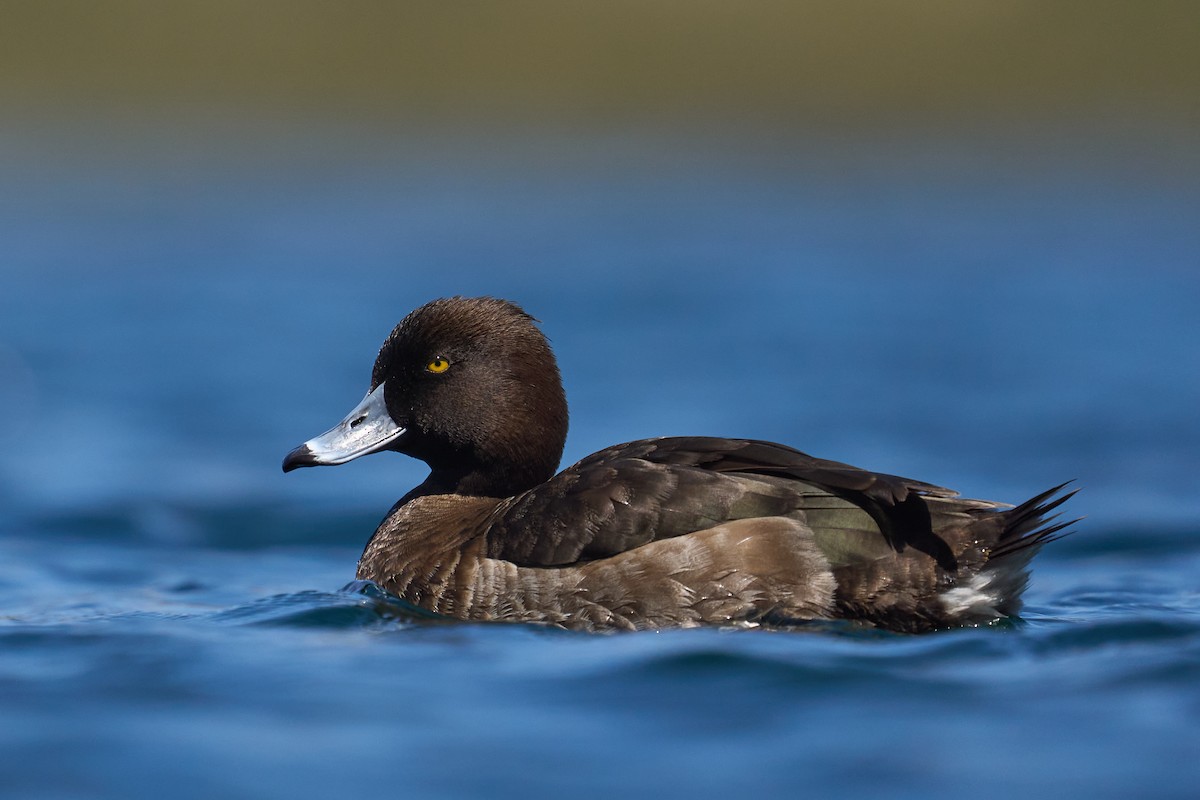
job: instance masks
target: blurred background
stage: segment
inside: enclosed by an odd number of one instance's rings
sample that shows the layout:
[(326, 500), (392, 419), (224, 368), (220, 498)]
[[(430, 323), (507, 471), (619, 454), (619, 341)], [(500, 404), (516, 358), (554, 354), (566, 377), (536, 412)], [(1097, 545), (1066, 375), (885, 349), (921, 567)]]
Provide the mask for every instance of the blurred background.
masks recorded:
[[(302, 787), (283, 754), (253, 762), (242, 780), (174, 760), (158, 748), (199, 746), (211, 763), (241, 763), (240, 741), (185, 710), (161, 741), (163, 718), (125, 713), (185, 688), (230, 713), (263, 687), (237, 670), (251, 643), (180, 645), (177, 628), (142, 629), (146, 619), (290, 619), (293, 591), (333, 592), (353, 575), (354, 561), (379, 516), (426, 471), (390, 453), (331, 470), (279, 473), (284, 453), (338, 421), (364, 394), (377, 346), (405, 312), (437, 296), (491, 294), (515, 300), (540, 319), (557, 350), (573, 414), (567, 462), (614, 442), (667, 433), (773, 438), (817, 455), (1015, 502), (1071, 477), (1085, 489), (1071, 504), (1090, 530), (1047, 551), (1032, 588), (1033, 609), (1080, 608), (1185, 607), (1190, 657), (1158, 656), (1184, 676), (1197, 663), (1194, 550), (1200, 439), (1200, 5), (1189, 2), (530, 2), (6, 2), (0, 26), (0, 623), (46, 635), (9, 664), (23, 732), (8, 734), (17, 790), (73, 787), (131, 797), (123, 759), (101, 751), (47, 785), (42, 768), (74, 740), (60, 726), (86, 693), (97, 720), (73, 722), (88, 748), (113, 718), (131, 731), (116, 743), (158, 758), (141, 792), (173, 787), (262, 797)], [(1064, 734), (1029, 753), (1032, 780), (1055, 781), (1061, 761), (1095, 767), (1092, 796), (1147, 789), (1140, 768), (1178, 765), (1198, 711), (1194, 688), (1179, 717), (1138, 704), (1099, 721), (1056, 705), (1028, 712), (1026, 728)], [(372, 717), (388, 676), (345, 693), (280, 746), (303, 760), (305, 738), (336, 731), (349, 752), (374, 752), (397, 731), (345, 731), (329, 721), (345, 714)], [(316, 666), (284, 676), (259, 702), (284, 719), (295, 695), (339, 680), (303, 640), (272, 645)], [(808, 774), (873, 790), (872, 774), (829, 755), (807, 763)], [(1050, 717), (1131, 732), (1084, 753)], [(739, 785), (699, 743), (691, 742), (696, 779), (711, 787)], [(926, 740), (987, 741), (983, 729), (934, 715)], [(558, 727), (527, 696), (514, 736)], [(135, 638), (74, 650), (98, 619)], [(500, 676), (448, 671), (450, 679), (524, 697)], [(531, 643), (488, 641), (526, 674)], [(762, 789), (791, 773), (754, 760)], [(43, 667), (64, 663), (75, 688), (56, 688)], [(612, 774), (583, 772), (587, 785), (627, 790)], [(995, 771), (1000, 790), (1028, 789), (1019, 776)], [(1139, 574), (1129, 573), (1131, 542), (1146, 543)], [(578, 754), (569, 738), (547, 743), (568, 761)], [(317, 614), (346, 601), (320, 596), (310, 601)], [(1013, 707), (1002, 691), (995, 700), (995, 722)], [(454, 724), (425, 743), (458, 742)], [(1134, 585), (1155, 596), (1113, 600)], [(614, 692), (630, 688), (618, 658)], [(211, 694), (232, 671), (244, 682)], [(365, 623), (343, 623), (339, 646)], [(1167, 552), (1178, 571), (1157, 572)]]
[[(526, 304), (558, 346), (575, 414), (568, 459), (617, 439), (676, 432), (769, 436), (824, 454), (985, 492), (1028, 492), (1051, 479), (1087, 477), (1092, 503), (1105, 503), (1110, 488), (1191, 516), (1193, 481), (1176, 461), (1195, 452), (1195, 334), (1200, 200), (1200, 9), (1181, 3), (754, 3), (252, 3), (214, 1), (10, 4), (0, 31), (0, 276), (0, 347), (5, 425), (0, 493), (67, 504), (166, 496), (199, 501), (337, 495), (420, 480), (419, 467), (349, 466), (344, 474), (271, 475), (277, 455), (338, 419), (361, 395), (377, 343), (406, 311), (437, 295), (494, 293)], [(1109, 511), (1140, 516), (1122, 496)]]

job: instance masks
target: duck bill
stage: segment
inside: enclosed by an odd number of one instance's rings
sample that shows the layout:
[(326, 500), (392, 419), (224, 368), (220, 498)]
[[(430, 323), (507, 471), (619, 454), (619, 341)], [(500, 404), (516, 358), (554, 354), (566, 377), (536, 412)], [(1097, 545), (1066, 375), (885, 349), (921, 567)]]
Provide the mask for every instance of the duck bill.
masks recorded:
[(334, 428), (300, 445), (284, 458), (282, 466), (285, 473), (301, 467), (343, 464), (359, 457), (387, 449), (403, 436), (406, 430), (395, 422), (388, 413), (384, 397), (384, 384), (382, 383), (372, 391)]

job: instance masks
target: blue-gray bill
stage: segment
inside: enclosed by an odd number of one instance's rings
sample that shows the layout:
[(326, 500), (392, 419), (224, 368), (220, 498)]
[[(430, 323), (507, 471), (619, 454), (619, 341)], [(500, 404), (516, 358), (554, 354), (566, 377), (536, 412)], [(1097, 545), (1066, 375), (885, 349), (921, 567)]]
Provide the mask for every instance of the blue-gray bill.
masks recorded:
[(384, 384), (382, 383), (372, 391), (337, 425), (328, 431), (300, 445), (285, 456), (282, 466), (284, 473), (302, 467), (342, 464), (361, 456), (387, 449), (405, 433), (405, 429), (397, 424), (388, 413), (384, 397)]

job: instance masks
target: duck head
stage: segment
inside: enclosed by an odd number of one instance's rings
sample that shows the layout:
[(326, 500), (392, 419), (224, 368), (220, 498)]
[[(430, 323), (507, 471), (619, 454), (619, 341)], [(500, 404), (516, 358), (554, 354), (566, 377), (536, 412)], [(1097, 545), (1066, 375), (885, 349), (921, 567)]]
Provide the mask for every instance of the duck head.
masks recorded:
[(433, 301), (411, 312), (387, 337), (374, 364), (369, 391), (362, 401), (334, 428), (302, 444), (284, 458), (283, 471), (309, 466), (338, 465), (370, 453), (391, 450), (423, 460), (432, 470), (422, 493), (442, 492), (499, 497), (510, 496), (547, 480), (555, 473), (563, 451), (567, 429), (567, 407), (558, 368), (550, 346), (530, 315), (513, 303), (499, 299), (457, 297)]

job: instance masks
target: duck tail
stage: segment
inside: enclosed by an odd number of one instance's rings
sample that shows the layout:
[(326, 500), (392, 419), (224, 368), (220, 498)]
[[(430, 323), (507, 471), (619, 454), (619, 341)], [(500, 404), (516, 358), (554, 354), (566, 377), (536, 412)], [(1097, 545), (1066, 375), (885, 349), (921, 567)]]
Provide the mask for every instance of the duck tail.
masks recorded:
[(942, 603), (949, 616), (961, 624), (984, 622), (1017, 615), (1022, 608), (1022, 595), (1029, 581), (1029, 563), (1043, 545), (1068, 535), (1067, 529), (1079, 519), (1058, 522), (1060, 515), (1051, 513), (1077, 493), (1078, 489), (1062, 493), (1071, 482), (1066, 482), (1039, 494), (1016, 507), (999, 513), (1002, 518), (1002, 529), (982, 568), (958, 585), (942, 594)]
[(1057, 523), (1060, 514), (1049, 514), (1077, 494), (1078, 489), (1062, 493), (1073, 481), (1068, 481), (1041, 493), (1003, 514), (1005, 519), (1003, 531), (989, 557), (989, 564), (1019, 554), (1026, 553), (1026, 561), (1034, 555), (1042, 545), (1061, 538), (1069, 533), (1065, 530), (1077, 522), (1079, 518)]

